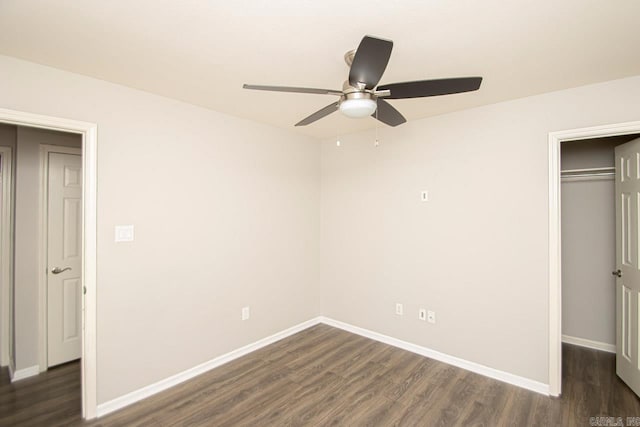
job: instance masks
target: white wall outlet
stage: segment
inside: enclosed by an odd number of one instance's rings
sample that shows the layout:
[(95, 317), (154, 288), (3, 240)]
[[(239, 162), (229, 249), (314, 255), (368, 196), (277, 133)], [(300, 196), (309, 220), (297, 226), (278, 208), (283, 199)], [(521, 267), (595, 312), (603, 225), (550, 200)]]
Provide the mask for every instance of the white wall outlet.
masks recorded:
[(134, 225), (115, 225), (115, 242), (130, 242), (134, 240)]
[(242, 320), (248, 320), (250, 317), (250, 307), (248, 306), (242, 308)]
[(426, 309), (420, 307), (418, 315), (419, 320), (425, 321), (427, 318), (427, 313)]
[(398, 315), (402, 316), (403, 314), (403, 304), (401, 303), (396, 303), (395, 311), (396, 315)]
[(427, 190), (423, 190), (421, 193), (421, 201), (425, 202), (429, 201), (429, 194)]
[(427, 314), (427, 321), (430, 323), (435, 324), (436, 322), (436, 313), (433, 311), (428, 311)]

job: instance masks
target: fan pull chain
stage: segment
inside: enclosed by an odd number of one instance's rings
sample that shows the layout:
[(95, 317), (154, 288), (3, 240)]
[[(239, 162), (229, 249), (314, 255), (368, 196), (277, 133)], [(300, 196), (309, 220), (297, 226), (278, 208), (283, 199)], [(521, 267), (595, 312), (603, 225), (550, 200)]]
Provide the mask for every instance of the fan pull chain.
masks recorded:
[(375, 139), (374, 146), (377, 147), (379, 146), (378, 131), (379, 124), (378, 117), (378, 100), (376, 97), (376, 113), (375, 111), (376, 117), (375, 135)]

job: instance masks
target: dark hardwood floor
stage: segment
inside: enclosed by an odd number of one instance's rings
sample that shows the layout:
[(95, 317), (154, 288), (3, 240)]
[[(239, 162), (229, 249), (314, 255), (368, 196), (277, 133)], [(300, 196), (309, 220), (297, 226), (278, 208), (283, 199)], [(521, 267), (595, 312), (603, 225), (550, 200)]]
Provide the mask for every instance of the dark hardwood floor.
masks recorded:
[(640, 401), (615, 374), (614, 355), (569, 345), (563, 346), (563, 397), (550, 398), (324, 325), (317, 325), (136, 404), (92, 422), (83, 422), (80, 418), (80, 376), (78, 362), (54, 368), (42, 375), (10, 384), (6, 368), (0, 374), (0, 426), (62, 426), (81, 425), (104, 426), (359, 426), (397, 426), (506, 425), (519, 426), (538, 425), (589, 426), (591, 417), (605, 416), (620, 417), (640, 417)]
[(0, 426), (15, 426), (28, 425), (32, 426), (69, 425), (75, 423), (80, 423), (80, 367), (79, 362), (71, 362), (51, 369), (35, 377), (22, 380), (12, 384), (10, 381), (8, 369), (2, 368), (0, 374)]

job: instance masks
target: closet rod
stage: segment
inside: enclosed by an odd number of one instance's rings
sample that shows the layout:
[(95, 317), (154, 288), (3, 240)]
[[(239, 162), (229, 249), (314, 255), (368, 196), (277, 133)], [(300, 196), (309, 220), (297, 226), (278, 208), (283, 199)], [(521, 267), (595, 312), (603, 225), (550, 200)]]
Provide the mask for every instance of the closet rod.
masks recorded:
[(615, 167), (605, 167), (601, 168), (593, 168), (573, 169), (561, 170), (561, 173), (575, 173), (596, 172), (610, 172), (615, 173)]
[(591, 177), (602, 177), (609, 176), (613, 177), (615, 176), (615, 172), (605, 172), (595, 173), (591, 172), (593, 173), (571, 174), (561, 175), (561, 179), (568, 178), (572, 178)]

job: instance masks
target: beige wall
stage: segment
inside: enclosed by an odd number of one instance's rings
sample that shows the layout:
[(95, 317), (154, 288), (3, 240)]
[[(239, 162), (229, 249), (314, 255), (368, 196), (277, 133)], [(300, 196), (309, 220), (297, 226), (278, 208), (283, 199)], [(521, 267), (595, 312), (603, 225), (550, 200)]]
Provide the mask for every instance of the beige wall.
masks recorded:
[(563, 142), (561, 145), (561, 169), (566, 170), (586, 168), (599, 168), (614, 167), (614, 150), (615, 146), (625, 143), (637, 137), (633, 135), (622, 135), (613, 137), (594, 138), (586, 140)]
[(570, 336), (615, 345), (615, 281), (611, 273), (615, 268), (615, 217), (614, 178), (606, 180), (580, 181), (573, 180), (563, 181), (561, 186), (562, 196), (562, 334)]
[[(103, 403), (318, 315), (320, 309), (317, 288), (319, 249), (319, 146), (314, 140), (280, 129), (247, 121), (132, 89), (6, 57), (0, 56), (0, 79), (1, 107), (98, 123), (98, 329), (97, 334), (98, 403)], [(135, 224), (135, 242), (114, 244), (114, 225)], [(251, 320), (241, 321), (241, 307), (251, 305)]]
[(0, 123), (0, 146), (6, 146), (11, 147), (15, 150), (17, 127), (13, 125), (9, 125)]
[[(626, 79), (503, 103), (407, 123), (397, 129), (381, 128), (382, 146), (373, 148), (373, 132), (345, 135), (340, 149), (332, 139), (321, 143), (295, 134), (108, 83), (0, 56), (0, 88), (2, 107), (98, 123), (98, 401), (102, 403), (322, 313), (335, 318), (521, 376), (548, 383), (548, 159), (547, 136), (549, 131), (636, 120), (640, 104), (640, 77)], [(113, 227), (117, 224), (136, 224), (136, 242), (125, 244), (113, 243)], [(437, 326), (416, 320), (419, 306), (437, 311)], [(240, 307), (251, 304), (252, 320), (240, 322)], [(405, 303), (405, 317), (394, 315), (394, 302)], [(420, 190), (429, 190), (431, 202), (420, 202)]]
[(17, 127), (17, 140), (15, 196), (14, 289), (14, 322), (15, 368), (19, 370), (38, 365), (39, 343), (38, 291), (39, 269), (38, 263), (40, 186), (40, 145), (44, 144), (77, 147), (81, 147), (81, 139), (79, 135), (68, 134), (32, 128)]
[[(322, 143), (322, 209), (321, 282), (324, 295), (324, 315), (520, 376), (548, 384), (548, 132), (636, 120), (640, 119), (640, 76), (412, 121), (395, 129), (381, 128), (381, 146), (373, 147), (374, 132), (341, 136), (339, 149), (332, 138)], [(417, 319), (419, 306), (437, 312), (436, 326)], [(404, 303), (404, 317), (394, 315), (395, 302)], [(420, 191), (429, 190), (430, 202), (420, 202)], [(400, 110), (404, 101), (393, 101)]]

